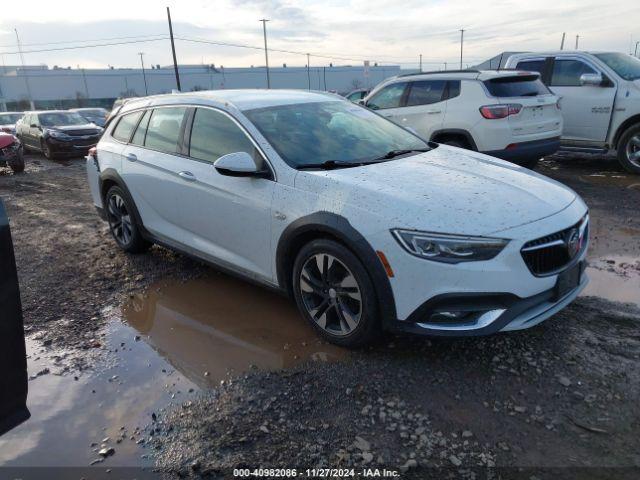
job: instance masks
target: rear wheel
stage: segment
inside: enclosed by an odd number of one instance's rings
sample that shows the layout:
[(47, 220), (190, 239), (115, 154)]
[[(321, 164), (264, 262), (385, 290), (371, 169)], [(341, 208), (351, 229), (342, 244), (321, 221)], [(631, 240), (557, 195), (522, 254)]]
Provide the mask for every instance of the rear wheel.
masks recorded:
[(618, 146), (617, 158), (619, 162), (629, 173), (640, 174), (640, 124), (637, 124), (626, 130), (621, 137)]
[(332, 343), (347, 347), (356, 347), (371, 342), (380, 332), (377, 300), (373, 285), (365, 268), (357, 257), (343, 245), (331, 240), (320, 239), (311, 242), (302, 248), (296, 259), (293, 270), (293, 287), (296, 303), (303, 316), (320, 335)]
[(120, 248), (130, 253), (139, 253), (148, 249), (150, 245), (143, 237), (133, 215), (133, 206), (128, 197), (120, 187), (116, 186), (112, 186), (108, 191), (105, 197), (106, 212), (111, 234)]

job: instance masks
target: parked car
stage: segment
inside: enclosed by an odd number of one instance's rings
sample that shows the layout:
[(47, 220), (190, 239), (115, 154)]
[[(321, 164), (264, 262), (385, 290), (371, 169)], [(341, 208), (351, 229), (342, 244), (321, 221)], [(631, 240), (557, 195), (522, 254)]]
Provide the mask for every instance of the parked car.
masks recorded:
[(558, 105), (558, 99), (541, 82), (537, 73), (525, 74), (510, 72), (466, 70), (401, 75), (387, 80), (376, 86), (364, 100), (364, 105), (406, 128), (411, 128), (424, 139), (484, 153), (532, 168), (541, 157), (555, 153), (559, 146), (559, 140), (562, 130), (562, 118)]
[(4, 434), (29, 418), (30, 414), (26, 404), (28, 390), (27, 365), (22, 312), (18, 279), (8, 216), (0, 198), (0, 273), (0, 339), (0, 349), (2, 362), (0, 362), (0, 435)]
[(350, 101), (356, 103), (363, 99), (367, 96), (370, 91), (370, 89), (364, 89), (360, 88), (362, 89), (357, 89), (352, 91), (345, 95), (345, 98)]
[(103, 129), (89, 122), (78, 113), (66, 111), (34, 111), (25, 113), (23, 119), (17, 124), (16, 135), (26, 149), (40, 151), (49, 159), (60, 156), (79, 156), (86, 155), (89, 149), (96, 145), (102, 133)]
[(623, 53), (614, 52), (558, 51), (542, 53), (506, 53), (497, 57), (494, 63), (505, 67), (540, 72), (542, 80), (561, 100), (562, 114), (564, 118), (564, 127), (560, 148), (565, 151), (598, 154), (615, 153), (620, 164), (631, 173), (640, 174), (640, 59)]
[(0, 112), (0, 132), (15, 134), (15, 126), (18, 121), (24, 114), (20, 112)]
[(321, 336), (339, 345), (352, 346), (368, 342), (383, 329), (435, 335), (476, 335), (526, 328), (538, 324), (569, 304), (588, 283), (584, 271), (588, 237), (587, 205), (569, 188), (513, 164), (482, 154), (428, 142), (369, 110), (328, 93), (279, 90), (221, 90), (205, 92), (158, 96), (126, 103), (87, 159), (87, 174), (93, 202), (108, 224), (117, 246), (130, 253), (143, 252), (152, 242), (173, 248), (292, 295), (302, 314)]
[(21, 142), (12, 134), (0, 132), (0, 167), (8, 166), (16, 173), (24, 171), (25, 165), (24, 161), (23, 148)]
[(83, 117), (89, 122), (101, 127), (105, 127), (104, 126), (109, 115), (109, 111), (103, 108), (78, 108), (74, 109), (70, 109), (69, 111), (79, 113)]

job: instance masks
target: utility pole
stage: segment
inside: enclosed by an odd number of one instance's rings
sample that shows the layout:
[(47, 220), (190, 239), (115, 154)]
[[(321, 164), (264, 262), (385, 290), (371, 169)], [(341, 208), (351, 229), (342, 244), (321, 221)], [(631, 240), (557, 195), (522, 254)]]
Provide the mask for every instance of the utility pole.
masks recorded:
[(262, 19), (260, 20), (263, 24), (264, 47), (265, 55), (266, 74), (267, 80), (267, 89), (270, 89), (270, 74), (269, 70), (268, 53), (267, 43), (266, 22), (270, 21), (267, 19)]
[(173, 59), (174, 67), (176, 82), (177, 90), (180, 91), (181, 87), (179, 74), (176, 56), (175, 46), (170, 11), (169, 7), (166, 7), (167, 11), (168, 20), (169, 28), (171, 43)]
[(419, 57), (419, 69), (421, 73), (423, 71), (422, 60), (422, 54), (420, 54)]
[(14, 29), (16, 36), (18, 49), (21, 61), (22, 68), (26, 87), (27, 91), (28, 99), (30, 103), (30, 109), (35, 111), (35, 107), (31, 91), (27, 73), (26, 71), (24, 58), (20, 41), (17, 29)]
[(640, 43), (640, 41), (636, 41), (635, 48), (634, 56), (638, 57), (637, 56), (638, 52), (638, 46)]
[(460, 70), (462, 70), (463, 62), (463, 50), (464, 32), (465, 30), (464, 29), (460, 29), (461, 34), (460, 41)]
[(446, 72), (447, 68), (447, 62), (444, 62), (444, 69)]
[(310, 54), (308, 53), (306, 54), (307, 58), (307, 67), (308, 85), (308, 89), (311, 90), (310, 77)]
[(144, 52), (138, 52), (138, 54), (140, 57), (141, 62), (142, 72), (145, 88), (145, 95), (148, 96), (148, 89), (145, 71), (144, 63), (143, 58)]
[(560, 50), (563, 50), (565, 41), (566, 33), (567, 32), (563, 32), (561, 41)]
[(576, 34), (575, 49), (576, 50), (578, 50), (579, 41), (579, 37), (581, 36), (577, 35)]

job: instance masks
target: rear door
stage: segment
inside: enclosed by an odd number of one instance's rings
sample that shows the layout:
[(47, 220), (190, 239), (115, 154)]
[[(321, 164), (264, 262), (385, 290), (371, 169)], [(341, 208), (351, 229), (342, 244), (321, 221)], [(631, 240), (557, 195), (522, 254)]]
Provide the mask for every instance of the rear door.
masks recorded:
[(409, 83), (403, 108), (400, 109), (399, 114), (394, 121), (404, 127), (409, 127), (413, 129), (423, 138), (429, 139), (434, 131), (438, 130), (443, 125), (446, 110), (447, 80), (420, 80)]
[(140, 120), (132, 137), (122, 153), (122, 176), (132, 196), (146, 229), (161, 239), (176, 241), (180, 236), (180, 230), (177, 226), (179, 214), (176, 204), (179, 189), (184, 185), (184, 164), (181, 154), (183, 146), (181, 141), (183, 132), (186, 107), (178, 106), (162, 106), (145, 112), (143, 117), (142, 112), (138, 113)]
[(485, 86), (491, 95), (498, 98), (501, 103), (523, 105), (518, 115), (510, 115), (508, 119), (510, 128), (514, 136), (543, 134), (549, 132), (558, 132), (559, 136), (562, 121), (560, 113), (557, 107), (557, 97), (553, 95), (536, 74), (521, 73), (516, 75), (502, 76), (484, 81)]
[(8, 217), (3, 204), (0, 199), (0, 436), (29, 418), (30, 414), (26, 406), (27, 392), (28, 388), (26, 356), (22, 314), (18, 281)]
[(585, 73), (597, 73), (607, 76), (595, 64), (591, 64), (581, 58), (566, 56), (557, 56), (554, 61), (552, 74), (549, 86), (554, 93), (561, 97), (561, 106), (564, 119), (564, 131), (563, 138), (570, 140), (584, 142), (605, 142), (609, 126), (616, 90), (615, 85), (611, 82), (604, 86), (581, 85), (580, 76)]

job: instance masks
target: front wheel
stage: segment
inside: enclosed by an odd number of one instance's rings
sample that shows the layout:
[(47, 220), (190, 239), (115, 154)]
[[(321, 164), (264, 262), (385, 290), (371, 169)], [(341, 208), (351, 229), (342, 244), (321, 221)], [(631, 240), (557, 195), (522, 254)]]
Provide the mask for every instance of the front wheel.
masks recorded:
[(41, 150), (46, 159), (52, 160), (54, 156), (52, 151), (48, 143), (44, 140), (42, 140), (41, 143)]
[(320, 239), (311, 242), (302, 248), (295, 261), (293, 271), (293, 292), (298, 307), (304, 317), (319, 334), (332, 343), (347, 347), (357, 347), (371, 342), (380, 332), (380, 325), (376, 294), (370, 277), (362, 263), (349, 249), (332, 240)]
[(120, 248), (125, 251), (131, 253), (140, 253), (148, 249), (150, 245), (143, 237), (133, 215), (133, 206), (128, 197), (121, 188), (117, 186), (113, 186), (108, 191), (105, 197), (106, 212), (110, 230), (113, 237)]
[(13, 159), (7, 161), (8, 166), (11, 168), (14, 173), (19, 173), (23, 172), (25, 168), (25, 164), (23, 151), (20, 147), (16, 155)]
[(640, 174), (640, 124), (631, 127), (624, 132), (619, 141), (617, 156), (619, 162), (629, 173)]

